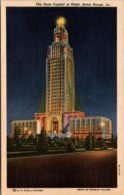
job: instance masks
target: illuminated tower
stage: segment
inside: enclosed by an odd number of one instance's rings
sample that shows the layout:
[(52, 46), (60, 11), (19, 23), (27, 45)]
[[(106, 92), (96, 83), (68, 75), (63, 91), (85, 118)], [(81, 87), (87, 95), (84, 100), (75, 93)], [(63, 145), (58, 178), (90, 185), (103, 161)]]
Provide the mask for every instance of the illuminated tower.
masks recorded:
[(41, 129), (45, 129), (48, 136), (55, 135), (60, 135), (68, 137), (74, 136), (75, 137), (79, 137), (85, 139), (89, 134), (93, 135), (97, 138), (111, 139), (112, 133), (112, 121), (106, 117), (98, 116), (93, 116), (91, 117), (86, 115), (85, 113), (75, 109), (75, 83), (74, 74), (75, 76), (74, 65), (73, 50), (70, 46), (68, 42), (68, 33), (65, 27), (65, 20), (63, 17), (59, 17), (57, 20), (53, 35), (53, 40), (52, 44), (48, 48), (46, 63), (46, 113), (34, 113), (34, 120), (16, 120), (11, 123), (12, 128), (11, 133), (12, 131), (12, 137), (15, 137), (18, 128), (19, 137), (24, 136), (28, 136), (32, 135), (35, 137), (36, 135), (41, 133)]
[(65, 112), (74, 112), (75, 110), (75, 89), (74, 68), (74, 63), (73, 50), (70, 46), (68, 42), (68, 33), (65, 27), (65, 20), (63, 17), (59, 17), (56, 22), (56, 27), (54, 30), (53, 37), (53, 41), (52, 43), (48, 48), (47, 56), (46, 61), (46, 111), (48, 114), (55, 115), (59, 115)]

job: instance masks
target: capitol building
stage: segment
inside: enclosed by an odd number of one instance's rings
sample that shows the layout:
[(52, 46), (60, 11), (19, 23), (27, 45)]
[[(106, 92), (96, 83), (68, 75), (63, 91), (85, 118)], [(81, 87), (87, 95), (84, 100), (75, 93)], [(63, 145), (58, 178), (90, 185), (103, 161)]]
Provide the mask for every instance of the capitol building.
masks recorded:
[(11, 122), (11, 136), (14, 137), (16, 128), (20, 129), (19, 130), (20, 137), (25, 135), (26, 136), (33, 135), (34, 137), (38, 134), (40, 134), (42, 128), (45, 129), (48, 136), (72, 136), (76, 137), (85, 138), (90, 134), (94, 135), (97, 138), (101, 137), (106, 139), (110, 139), (112, 135), (112, 122), (109, 118), (101, 116), (89, 116), (85, 113), (79, 110), (79, 111), (76, 110), (75, 86), (75, 66), (73, 53), (73, 49), (70, 45), (68, 39), (68, 33), (65, 27), (65, 20), (63, 17), (59, 17), (56, 22), (56, 27), (53, 32), (53, 41), (50, 46), (48, 46), (46, 62), (46, 109), (45, 113), (34, 113), (34, 120), (15, 120)]

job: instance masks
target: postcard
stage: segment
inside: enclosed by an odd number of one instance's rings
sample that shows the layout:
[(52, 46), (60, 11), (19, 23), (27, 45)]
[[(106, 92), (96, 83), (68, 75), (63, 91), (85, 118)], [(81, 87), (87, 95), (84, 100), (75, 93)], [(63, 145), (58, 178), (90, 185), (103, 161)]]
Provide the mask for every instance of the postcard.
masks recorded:
[(55, 0), (45, 1), (41, 0), (37, 1), (3, 1), (1, 3), (1, 111), (1, 138), (1, 189), (2, 195), (31, 194), (61, 194), (65, 193), (76, 194), (115, 194), (122, 195), (124, 192), (123, 183), (124, 179), (123, 142), (124, 137), (123, 128), (123, 112), (124, 108), (123, 97), (124, 88), (122, 46), (123, 39), (122, 32), (122, 2), (117, 0), (101, 1), (59, 1)]

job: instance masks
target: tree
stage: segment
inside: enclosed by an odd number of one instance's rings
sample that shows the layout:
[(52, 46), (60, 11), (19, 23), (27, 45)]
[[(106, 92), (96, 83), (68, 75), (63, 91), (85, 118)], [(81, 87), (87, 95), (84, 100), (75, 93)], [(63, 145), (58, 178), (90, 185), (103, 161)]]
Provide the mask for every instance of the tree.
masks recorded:
[(13, 144), (12, 140), (7, 134), (7, 151), (11, 151)]
[(112, 134), (111, 143), (111, 147), (116, 148), (117, 148), (117, 136), (113, 137), (115, 136)]
[(90, 135), (86, 138), (86, 149), (89, 150), (93, 150), (93, 145), (92, 134), (88, 134)]
[(93, 150), (96, 146), (96, 140), (95, 136), (92, 136), (93, 148)]
[(77, 147), (78, 143), (77, 144), (77, 140), (74, 136), (72, 139), (73, 144), (74, 142), (75, 147)]
[(46, 153), (48, 150), (48, 142), (46, 134), (46, 130), (43, 128), (42, 127), (41, 133), (42, 134), (38, 135), (37, 148), (38, 152), (42, 153)]
[(104, 149), (108, 150), (107, 149), (107, 144), (105, 140), (103, 141), (105, 142)]
[(86, 147), (85, 146), (85, 141), (82, 137), (81, 141), (82, 143), (82, 148)]
[(117, 147), (117, 135), (114, 139), (113, 147), (116, 149)]
[(67, 147), (67, 144), (65, 140), (63, 140), (62, 143), (62, 147)]
[(67, 150), (71, 152), (74, 151), (75, 151), (75, 146), (73, 142), (71, 141), (70, 141), (67, 146)]
[(114, 147), (114, 143), (115, 139), (114, 141), (114, 135), (112, 133), (111, 142), (111, 147)]
[(33, 135), (30, 135), (28, 138), (28, 144), (33, 144), (34, 143), (34, 139)]
[(105, 149), (105, 141), (102, 137), (101, 139), (100, 137), (99, 142), (101, 150)]
[(15, 129), (15, 133), (14, 140), (18, 148), (20, 145), (20, 139), (19, 138), (20, 130), (17, 126)]

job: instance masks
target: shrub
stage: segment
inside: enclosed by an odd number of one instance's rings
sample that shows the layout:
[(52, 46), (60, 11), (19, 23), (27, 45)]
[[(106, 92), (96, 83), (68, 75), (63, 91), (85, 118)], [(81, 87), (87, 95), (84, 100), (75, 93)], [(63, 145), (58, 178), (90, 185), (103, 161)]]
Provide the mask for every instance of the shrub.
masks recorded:
[(93, 144), (92, 135), (90, 133), (89, 135), (86, 139), (86, 149), (89, 150), (93, 150)]
[(75, 151), (75, 146), (73, 142), (71, 142), (73, 141), (69, 142), (67, 147), (68, 151)]
[(37, 148), (38, 152), (42, 153), (46, 153), (48, 150), (48, 141), (46, 135), (46, 130), (45, 132), (44, 127), (41, 131), (41, 133), (42, 134), (38, 135)]

